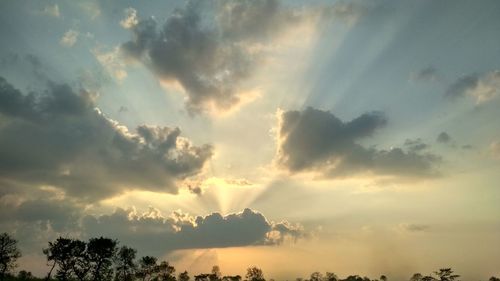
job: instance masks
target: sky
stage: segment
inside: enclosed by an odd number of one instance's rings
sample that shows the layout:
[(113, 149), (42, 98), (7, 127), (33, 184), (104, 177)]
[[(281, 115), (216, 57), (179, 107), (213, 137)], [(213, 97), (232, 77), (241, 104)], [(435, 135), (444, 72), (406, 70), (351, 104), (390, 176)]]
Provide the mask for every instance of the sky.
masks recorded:
[(441, 267), (451, 267), (465, 279), (485, 279), (500, 274), (500, 36), (500, 1), (432, 0), (410, 1), (368, 0), (338, 1), (231, 0), (63, 1), (5, 0), (0, 3), (0, 228), (16, 237), (23, 254), (18, 267), (42, 276), (48, 270), (41, 249), (59, 236), (81, 238), (108, 236), (137, 249), (139, 255), (153, 255), (173, 263), (178, 271), (207, 272), (216, 264), (224, 274), (243, 274), (248, 266), (260, 266), (267, 278), (294, 280), (315, 271), (365, 275), (375, 278), (383, 274), (394, 280), (405, 279), (417, 271), (425, 275)]

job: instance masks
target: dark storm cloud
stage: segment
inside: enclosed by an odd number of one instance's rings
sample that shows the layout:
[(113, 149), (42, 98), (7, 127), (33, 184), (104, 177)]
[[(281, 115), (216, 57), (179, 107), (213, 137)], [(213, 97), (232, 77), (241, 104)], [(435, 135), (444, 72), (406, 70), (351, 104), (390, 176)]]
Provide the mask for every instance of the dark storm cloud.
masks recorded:
[(294, 173), (304, 171), (317, 171), (327, 177), (344, 177), (359, 173), (370, 173), (400, 177), (427, 177), (436, 175), (435, 165), (439, 162), (440, 157), (427, 153), (420, 153), (419, 149), (411, 149), (407, 151), (396, 147), (389, 150), (380, 150), (372, 147), (368, 149), (357, 142), (362, 139), (373, 135), (375, 131), (386, 124), (386, 118), (379, 112), (367, 113), (349, 122), (343, 122), (331, 113), (309, 107), (303, 111), (290, 111), (282, 113), (280, 117), (278, 150), (277, 161), (278, 165)]
[[(306, 19), (322, 16), (326, 10), (314, 9), (296, 9), (283, 5), (277, 0), (217, 0), (205, 1), (194, 0), (186, 2), (185, 8), (177, 9), (162, 25), (153, 18), (137, 19), (137, 23), (129, 27), (133, 35), (133, 39), (121, 45), (121, 50), (130, 58), (140, 61), (150, 68), (160, 80), (168, 83), (175, 82), (179, 83), (187, 95), (186, 107), (192, 113), (209, 110), (225, 111), (233, 107), (241, 101), (244, 92), (249, 90), (244, 84), (262, 61), (262, 46), (267, 46), (276, 40), (286, 29), (290, 29)], [(353, 14), (355, 8), (331, 9), (332, 17), (339, 17), (341, 21), (347, 14)]]
[(255, 245), (272, 245), (281, 243), (285, 237), (300, 238), (305, 233), (298, 227), (292, 226), (288, 223), (274, 223), (269, 221), (260, 213), (247, 208), (239, 213), (235, 213), (224, 216), (219, 213), (215, 213), (205, 216), (192, 217), (184, 214), (175, 212), (169, 217), (165, 217), (157, 210), (153, 209), (143, 214), (139, 214), (134, 210), (117, 209), (112, 215), (88, 216), (83, 219), (83, 229), (89, 235), (106, 235), (117, 238), (125, 244), (135, 245), (147, 252), (155, 254), (162, 254), (168, 251), (180, 249), (211, 248), (231, 247)]
[(175, 193), (177, 189), (175, 182), (200, 172), (205, 163), (212, 156), (212, 147), (208, 145), (194, 146), (186, 139), (181, 137), (179, 128), (140, 126), (135, 132), (131, 132), (116, 122), (105, 117), (95, 106), (93, 95), (85, 90), (75, 91), (67, 85), (52, 84), (42, 93), (23, 94), (0, 76), (0, 176), (1, 182), (14, 182), (35, 186), (50, 185), (61, 189), (68, 194), (83, 199), (101, 199), (133, 188)]

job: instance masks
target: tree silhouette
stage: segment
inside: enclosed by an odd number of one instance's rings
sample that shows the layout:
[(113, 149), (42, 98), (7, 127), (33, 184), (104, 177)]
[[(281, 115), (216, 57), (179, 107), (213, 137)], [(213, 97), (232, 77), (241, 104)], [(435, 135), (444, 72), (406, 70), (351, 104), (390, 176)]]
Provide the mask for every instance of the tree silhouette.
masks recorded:
[(363, 278), (357, 275), (352, 275), (348, 276), (345, 280), (344, 278), (344, 281), (364, 281)]
[(115, 267), (116, 271), (115, 278), (116, 281), (133, 281), (136, 269), (137, 269), (137, 265), (135, 260), (137, 251), (134, 249), (126, 246), (122, 246), (118, 251), (114, 261), (115, 261)]
[(162, 261), (157, 267), (157, 275), (156, 279), (160, 281), (176, 281), (175, 272), (175, 268), (165, 261)]
[(325, 276), (325, 280), (328, 281), (338, 281), (338, 278), (336, 274), (331, 272), (326, 272)]
[(87, 257), (90, 262), (91, 266), (91, 281), (98, 281), (111, 280), (112, 276), (112, 264), (113, 258), (116, 252), (117, 241), (109, 238), (99, 237), (101, 238), (91, 238), (87, 245)]
[(190, 279), (189, 275), (187, 271), (183, 271), (185, 272), (180, 273), (178, 277), (178, 280), (181, 281), (189, 281)]
[(388, 279), (385, 275), (381, 275), (379, 279), (382, 281), (387, 281)]
[(414, 273), (410, 279), (408, 280), (411, 281), (421, 281), (423, 277), (422, 274), (418, 273)]
[(240, 275), (230, 276), (229, 275), (227, 276), (222, 277), (222, 280), (225, 281), (241, 281), (241, 277), (242, 278)]
[(323, 281), (323, 275), (319, 272), (313, 272), (310, 276), (310, 281)]
[(18, 272), (17, 277), (19, 280), (23, 280), (23, 281), (27, 280), (31, 280), (35, 278), (34, 277), (31, 272), (24, 270), (22, 270)]
[(459, 279), (460, 275), (455, 275), (451, 269), (452, 268), (445, 268), (441, 269), (438, 269), (440, 270), (433, 273), (438, 276), (440, 281), (452, 281), (456, 280), (458, 281), (458, 277)]
[(212, 268), (211, 275), (210, 273), (209, 280), (212, 281), (219, 281), (221, 280), (221, 276), (220, 267), (218, 265), (214, 265)]
[(493, 276), (489, 278), (489, 281), (500, 281), (500, 278), (498, 278)]
[(79, 281), (85, 281), (91, 269), (90, 261), (89, 261), (87, 249), (87, 243), (78, 239), (74, 239), (71, 243), (71, 253), (73, 261), (72, 266), (73, 264), (73, 272)]
[(262, 270), (259, 268), (254, 266), (247, 269), (246, 279), (249, 281), (265, 281), (265, 279)]
[(56, 276), (58, 280), (65, 281), (76, 279), (80, 281), (90, 280), (95, 281), (100, 281), (111, 280), (113, 275), (113, 271), (111, 267), (116, 251), (116, 241), (108, 238), (91, 238), (88, 243), (77, 239), (59, 237), (53, 242), (49, 242), (49, 247), (43, 250), (48, 262), (51, 267), (47, 275), (46, 280), (50, 280), (52, 272), (57, 265)]
[[(51, 275), (57, 263), (56, 255), (55, 254), (53, 248), (55, 247), (54, 244), (55, 243), (49, 242), (49, 247), (42, 250), (47, 259), (47, 265), (50, 265), (51, 267), (48, 273), (47, 272), (47, 277), (44, 279), (47, 280), (47, 281), (51, 279)], [(52, 265), (49, 264), (52, 262)]]
[(1, 233), (0, 236), (0, 280), (3, 280), (6, 274), (11, 270), (17, 266), (16, 263), (17, 259), (22, 255), (17, 246), (17, 240), (13, 239), (9, 234), (5, 233)]
[(139, 264), (139, 268), (137, 272), (136, 271), (136, 276), (142, 280), (143, 281), (148, 281), (152, 279), (155, 275), (158, 268), (157, 267), (157, 258), (155, 257), (149, 256), (145, 256), (140, 259)]
[(48, 263), (52, 261), (52, 266), (49, 271), (46, 279), (49, 280), (52, 272), (57, 264), (57, 269), (56, 276), (58, 280), (65, 281), (70, 280), (76, 266), (77, 261), (76, 256), (79, 256), (81, 251), (85, 251), (85, 243), (83, 243), (83, 249), (81, 248), (82, 244), (79, 241), (67, 238), (60, 237), (54, 242), (49, 242), (49, 247), (42, 252), (46, 255)]
[(196, 275), (194, 276), (195, 280), (196, 281), (210, 281), (210, 275), (212, 274), (208, 274), (204, 273), (206, 274), (202, 274)]

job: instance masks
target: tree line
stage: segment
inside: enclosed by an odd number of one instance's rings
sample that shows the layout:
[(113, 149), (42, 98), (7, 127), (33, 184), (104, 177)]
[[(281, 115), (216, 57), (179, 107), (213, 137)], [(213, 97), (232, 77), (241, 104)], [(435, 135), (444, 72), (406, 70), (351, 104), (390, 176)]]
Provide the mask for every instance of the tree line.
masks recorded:
[[(127, 246), (120, 246), (117, 240), (103, 237), (91, 238), (87, 241), (77, 239), (61, 237), (48, 243), (48, 247), (43, 249), (43, 253), (46, 257), (49, 270), (44, 278), (35, 277), (29, 271), (21, 270), (16, 275), (12, 274), (17, 265), (15, 261), (22, 256), (16, 240), (6, 233), (0, 233), (0, 281), (132, 281), (188, 281), (192, 280), (187, 270), (176, 275), (176, 269), (166, 261), (159, 261), (156, 257), (150, 256), (137, 257), (137, 250)], [(335, 273), (329, 272), (323, 274), (319, 272), (313, 272), (308, 279), (299, 278), (295, 281), (388, 281), (388, 277), (382, 274), (377, 280), (355, 275), (351, 275), (343, 279), (339, 278)], [(423, 275), (416, 272), (408, 281), (459, 281), (460, 275), (455, 274), (451, 268), (442, 268), (429, 275)], [(213, 266), (211, 273), (204, 273), (192, 276), (194, 281), (242, 281), (242, 275), (222, 275), (219, 266)], [(244, 281), (265, 281), (263, 270), (254, 266), (247, 269)], [(500, 281), (500, 278), (492, 276), (488, 281)]]

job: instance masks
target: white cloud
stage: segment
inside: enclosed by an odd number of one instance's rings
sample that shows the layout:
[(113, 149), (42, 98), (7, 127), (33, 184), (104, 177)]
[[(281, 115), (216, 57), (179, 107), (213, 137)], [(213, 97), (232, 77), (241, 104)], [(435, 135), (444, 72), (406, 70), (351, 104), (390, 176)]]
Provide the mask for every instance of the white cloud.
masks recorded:
[(124, 10), (126, 16), (120, 23), (121, 26), (126, 29), (129, 29), (138, 24), (137, 11), (133, 8), (130, 7)]

